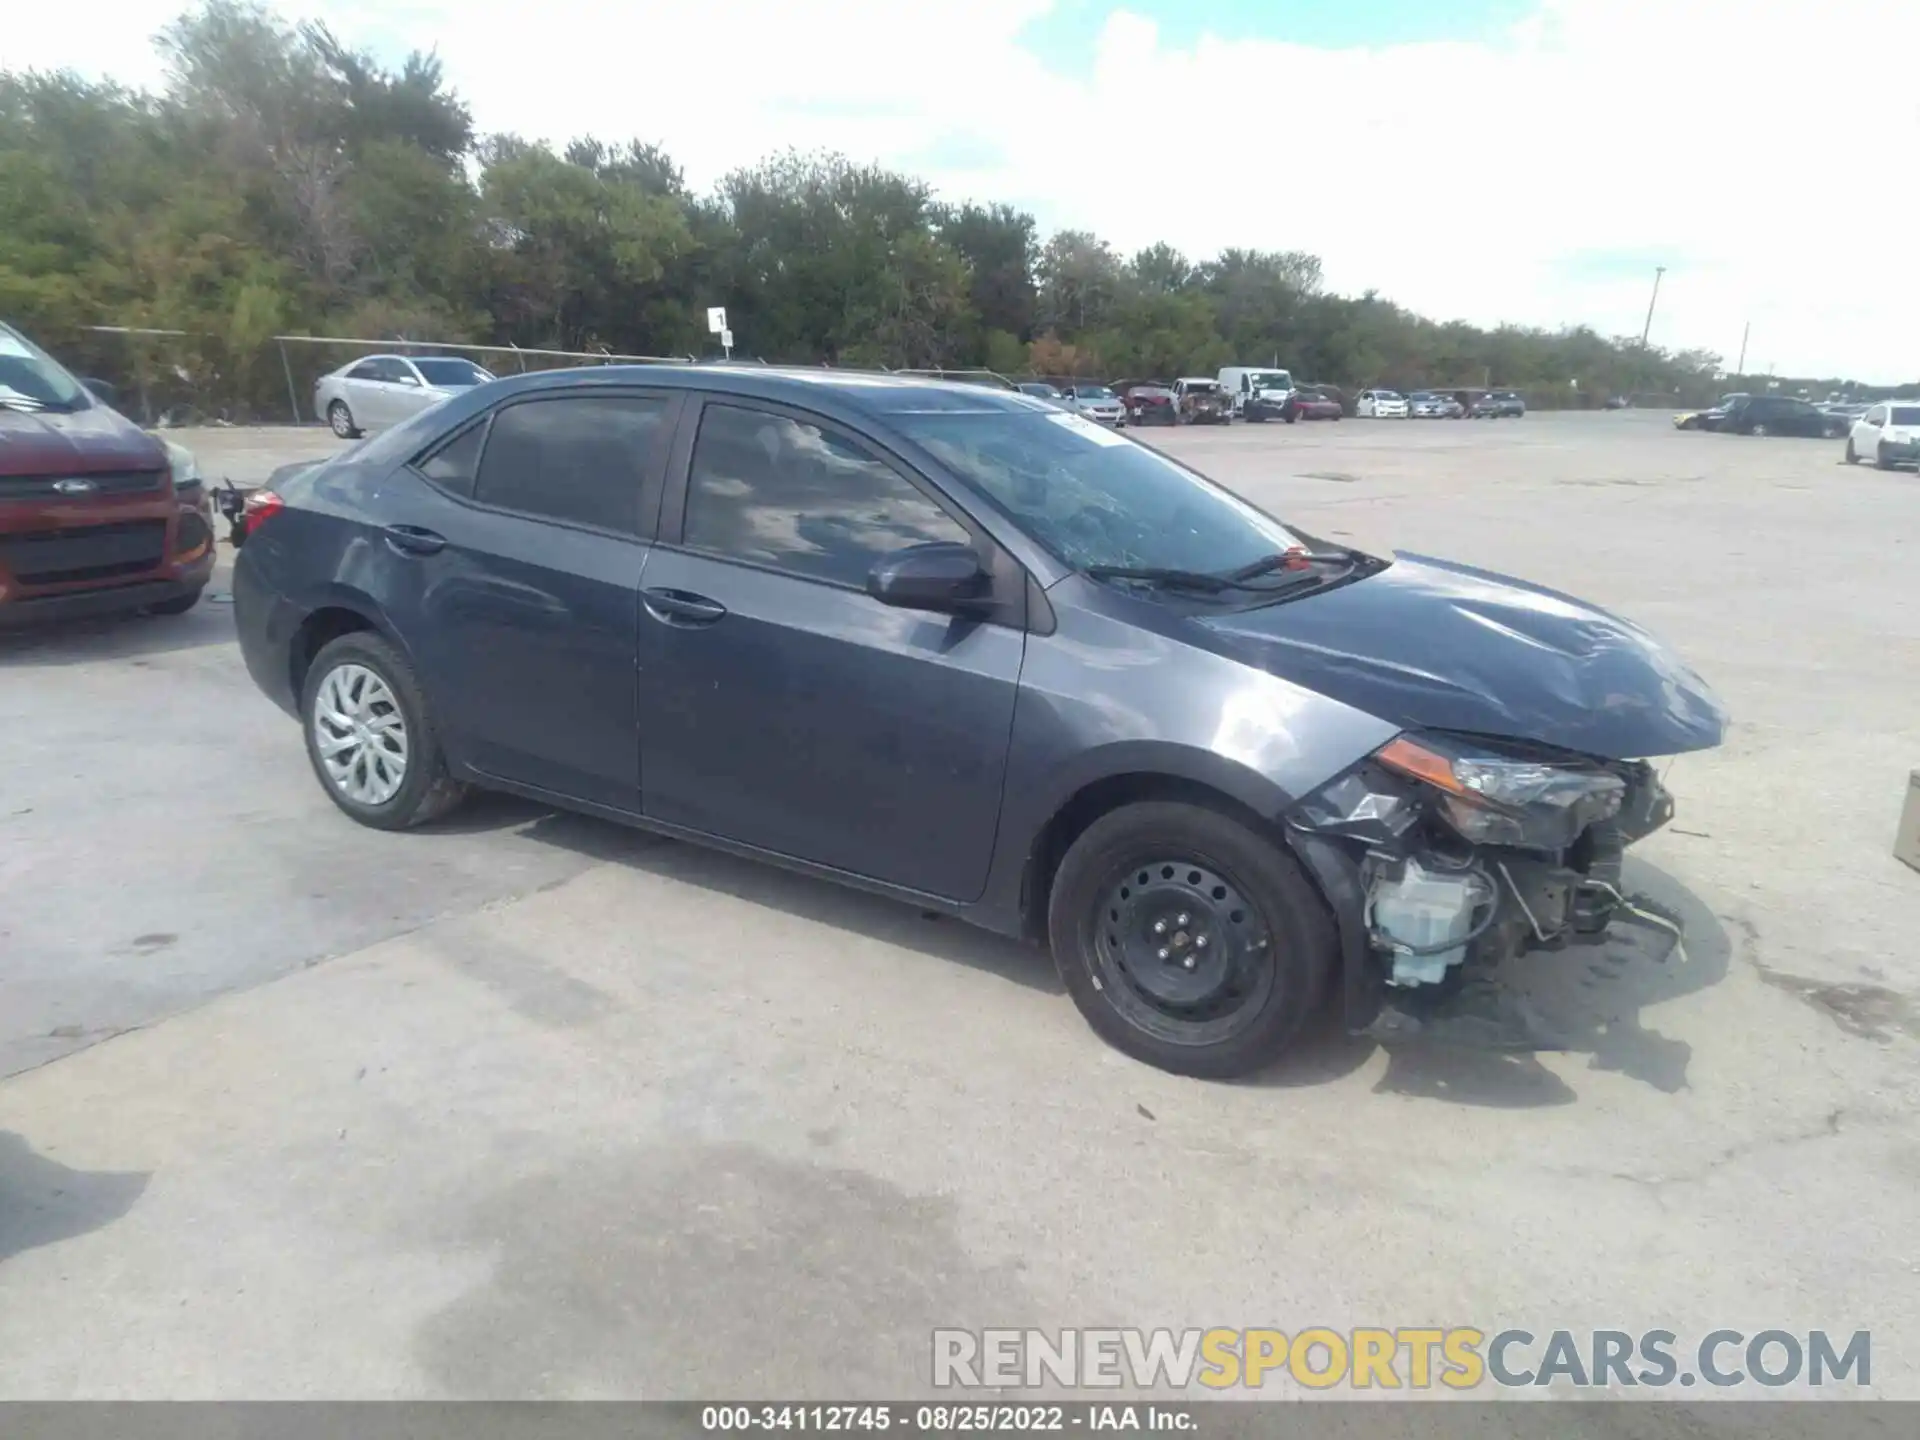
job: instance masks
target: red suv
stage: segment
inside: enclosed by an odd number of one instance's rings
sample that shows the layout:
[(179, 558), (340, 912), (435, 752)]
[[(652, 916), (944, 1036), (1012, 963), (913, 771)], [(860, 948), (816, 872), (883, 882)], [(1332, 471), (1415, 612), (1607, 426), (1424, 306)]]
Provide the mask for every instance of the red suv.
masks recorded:
[(188, 452), (148, 434), (108, 405), (16, 330), (0, 323), (0, 628), (46, 618), (140, 610), (176, 615), (193, 607), (210, 578), (216, 558), (209, 498)]

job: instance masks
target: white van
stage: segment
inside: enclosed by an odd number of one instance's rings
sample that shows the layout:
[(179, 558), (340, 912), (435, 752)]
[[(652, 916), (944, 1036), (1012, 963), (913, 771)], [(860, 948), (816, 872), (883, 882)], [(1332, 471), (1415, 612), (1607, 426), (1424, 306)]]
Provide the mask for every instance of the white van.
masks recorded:
[(1273, 367), (1232, 366), (1221, 369), (1217, 378), (1220, 385), (1232, 398), (1234, 416), (1255, 422), (1281, 418), (1285, 404), (1294, 387), (1289, 371)]

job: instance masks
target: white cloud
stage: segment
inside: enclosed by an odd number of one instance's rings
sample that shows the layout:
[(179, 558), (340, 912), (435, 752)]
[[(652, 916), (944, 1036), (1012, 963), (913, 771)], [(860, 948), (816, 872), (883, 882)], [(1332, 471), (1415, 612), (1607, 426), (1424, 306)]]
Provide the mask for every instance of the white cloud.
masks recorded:
[[(390, 51), (436, 45), (482, 126), (562, 139), (580, 133), (661, 140), (700, 185), (782, 146), (826, 146), (918, 170), (948, 195), (1011, 200), (1036, 208), (1046, 224), (1091, 227), (1125, 249), (1164, 238), (1199, 256), (1229, 245), (1314, 249), (1338, 289), (1372, 288), (1437, 317), (1592, 324), (1606, 333), (1638, 333), (1655, 263), (1669, 266), (1653, 328), (1657, 342), (1735, 352), (1745, 320), (1754, 324), (1749, 364), (1890, 380), (1920, 375), (1910, 301), (1913, 158), (1920, 150), (1920, 89), (1905, 78), (1920, 44), (1920, 8), (1897, 0), (1778, 0), (1763, 8), (1727, 0), (1552, 0), (1496, 41), (1338, 49), (1207, 38), (1177, 49), (1140, 13), (1115, 13), (1073, 76), (1051, 75), (1020, 43), (1020, 31), (1049, 1), (757, 0), (542, 0), (335, 0), (321, 12), (344, 38)], [(159, 69), (141, 42), (177, 5), (127, 0), (95, 7), (83, 28), (45, 5), (8, 20), (0, 64), (69, 65), (153, 84)]]

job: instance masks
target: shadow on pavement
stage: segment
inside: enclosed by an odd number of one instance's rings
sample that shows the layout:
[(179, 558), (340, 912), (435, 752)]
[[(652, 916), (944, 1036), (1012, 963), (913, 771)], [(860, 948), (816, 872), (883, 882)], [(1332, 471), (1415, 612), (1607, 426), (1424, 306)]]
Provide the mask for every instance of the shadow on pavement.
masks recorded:
[[(1626, 890), (1646, 894), (1680, 918), (1686, 938), (1662, 960), (1665, 942), (1641, 927), (1617, 927), (1604, 944), (1533, 953), (1509, 964), (1502, 978), (1533, 1008), (1559, 1042), (1559, 1053), (1587, 1056), (1587, 1070), (1619, 1073), (1669, 1095), (1687, 1089), (1692, 1047), (1646, 1024), (1645, 1009), (1719, 984), (1728, 972), (1732, 944), (1720, 921), (1700, 899), (1666, 872), (1630, 857), (1626, 871)], [(1577, 1091), (1532, 1055), (1409, 1044), (1390, 1047), (1390, 1065), (1376, 1090), (1493, 1108), (1533, 1108), (1574, 1103)]]
[(146, 1188), (149, 1177), (145, 1172), (77, 1171), (36, 1153), (23, 1137), (12, 1131), (0, 1131), (0, 1262), (26, 1250), (72, 1238), (110, 1224), (128, 1212)]
[[(1501, 978), (1540, 1015), (1559, 1052), (1587, 1056), (1589, 1070), (1617, 1072), (1669, 1095), (1687, 1088), (1692, 1048), (1645, 1023), (1645, 1009), (1720, 983), (1728, 971), (1732, 945), (1718, 918), (1692, 892), (1657, 867), (1629, 858), (1625, 878), (1629, 892), (1646, 894), (1682, 920), (1686, 940), (1662, 960), (1659, 932), (1618, 926), (1605, 943), (1530, 954), (1508, 965)], [(961, 963), (1056, 996), (1065, 992), (1046, 952), (890, 900), (751, 860), (507, 796), (481, 793), (439, 828), (458, 833), (513, 828), (535, 839), (918, 952), (938, 960)], [(1533, 1108), (1572, 1104), (1578, 1092), (1533, 1054), (1463, 1048), (1413, 1041), (1388, 1047), (1389, 1063), (1375, 1090), (1488, 1108)], [(1362, 1067), (1381, 1046), (1370, 1038), (1346, 1034), (1330, 1003), (1281, 1060), (1245, 1083), (1284, 1089), (1330, 1083)]]
[[(135, 662), (158, 655), (234, 643), (232, 605), (205, 598), (185, 615), (165, 616), (135, 613), (38, 624), (30, 628), (0, 630), (0, 669), (25, 669), (118, 660)], [(225, 593), (224, 582), (218, 582), (207, 591)]]
[(516, 828), (525, 836), (612, 863), (616, 863), (917, 952), (939, 960), (963, 964), (1050, 994), (1065, 994), (1046, 951), (890, 899), (701, 846), (500, 794), (480, 793), (434, 829), (457, 833)]

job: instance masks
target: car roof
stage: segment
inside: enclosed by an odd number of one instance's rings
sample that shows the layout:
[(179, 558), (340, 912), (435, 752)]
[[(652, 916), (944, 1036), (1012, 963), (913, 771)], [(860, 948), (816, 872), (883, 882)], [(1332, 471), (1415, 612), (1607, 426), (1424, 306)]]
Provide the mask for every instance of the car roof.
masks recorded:
[(644, 386), (654, 388), (690, 388), (813, 408), (825, 401), (845, 410), (872, 415), (942, 412), (1049, 413), (1050, 407), (1019, 390), (885, 372), (751, 365), (615, 365), (539, 371), (505, 378), (493, 393), (527, 393), (583, 386)]

